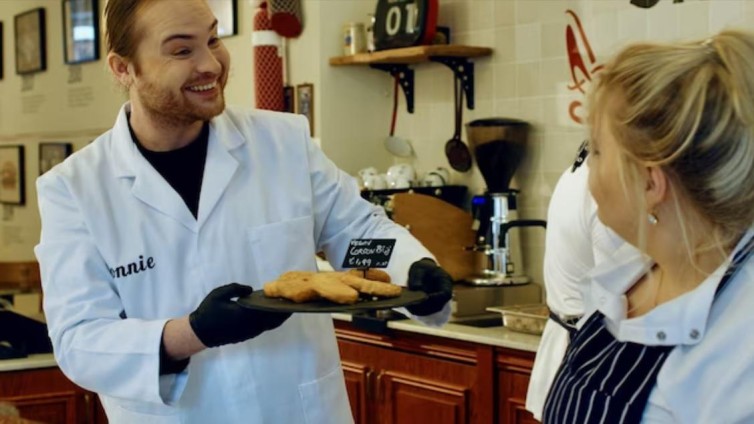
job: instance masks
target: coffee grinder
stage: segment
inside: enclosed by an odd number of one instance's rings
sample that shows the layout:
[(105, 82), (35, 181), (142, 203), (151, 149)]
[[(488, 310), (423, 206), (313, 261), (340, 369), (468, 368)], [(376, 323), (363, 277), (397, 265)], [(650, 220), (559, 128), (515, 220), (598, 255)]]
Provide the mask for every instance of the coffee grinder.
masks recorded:
[(529, 128), (529, 124), (521, 120), (501, 118), (491, 118), (472, 121), (466, 126), (469, 143), (474, 157), (486, 184), (486, 192), (472, 198), (472, 211), (476, 233), (476, 245), (466, 248), (476, 252), (476, 272), (463, 281), (468, 284), (478, 286), (494, 286), (524, 284), (529, 283), (529, 277), (525, 274), (520, 241), (517, 233), (509, 230), (517, 227), (546, 226), (545, 220), (519, 220), (517, 212), (517, 196), (520, 190), (510, 189), (510, 183), (525, 154)]

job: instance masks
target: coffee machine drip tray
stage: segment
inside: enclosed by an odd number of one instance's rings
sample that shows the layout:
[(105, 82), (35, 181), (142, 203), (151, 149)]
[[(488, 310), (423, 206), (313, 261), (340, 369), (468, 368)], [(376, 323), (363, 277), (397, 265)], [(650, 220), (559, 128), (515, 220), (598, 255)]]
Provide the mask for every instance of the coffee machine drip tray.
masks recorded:
[(530, 280), (529, 277), (521, 275), (513, 276), (491, 272), (485, 272), (485, 273), (473, 275), (467, 277), (461, 281), (464, 284), (475, 286), (507, 286), (528, 284)]

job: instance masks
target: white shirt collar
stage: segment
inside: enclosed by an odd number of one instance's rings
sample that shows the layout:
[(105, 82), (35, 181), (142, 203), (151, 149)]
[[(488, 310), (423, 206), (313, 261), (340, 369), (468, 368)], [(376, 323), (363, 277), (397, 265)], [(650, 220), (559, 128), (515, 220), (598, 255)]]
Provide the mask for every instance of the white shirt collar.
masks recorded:
[[(650, 345), (695, 345), (702, 339), (707, 329), (707, 323), (717, 287), (729, 265), (733, 254), (725, 261), (695, 289), (657, 307), (646, 314), (630, 319), (626, 318), (627, 302), (625, 294), (641, 276), (647, 272), (653, 264), (652, 260), (630, 244), (626, 243), (615, 252), (613, 257), (593, 269), (586, 277), (592, 280), (586, 286), (589, 292), (585, 293), (586, 317), (598, 309), (604, 315), (607, 328), (618, 340)], [(754, 232), (750, 229), (735, 248), (734, 253), (738, 251)]]

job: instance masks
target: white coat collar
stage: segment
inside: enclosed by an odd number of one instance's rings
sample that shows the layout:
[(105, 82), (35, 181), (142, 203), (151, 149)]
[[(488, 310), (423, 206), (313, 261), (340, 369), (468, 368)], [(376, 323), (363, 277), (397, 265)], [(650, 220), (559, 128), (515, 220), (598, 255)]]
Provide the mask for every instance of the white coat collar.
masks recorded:
[(729, 257), (695, 289), (657, 307), (644, 315), (630, 319), (626, 319), (627, 303), (625, 294), (633, 285), (653, 264), (651, 259), (627, 243), (617, 250), (612, 258), (594, 268), (587, 278), (591, 279), (588, 292), (585, 298), (589, 305), (586, 310), (588, 316), (597, 309), (604, 314), (606, 326), (618, 340), (650, 345), (695, 345), (703, 339), (717, 288), (733, 256), (754, 233), (750, 229)]
[(224, 113), (210, 120), (210, 130), (204, 174), (201, 192), (198, 219), (194, 218), (179, 195), (150, 164), (139, 151), (130, 133), (127, 115), (130, 111), (130, 103), (126, 103), (120, 110), (111, 134), (114, 145), (112, 151), (111, 161), (115, 175), (119, 178), (133, 178), (132, 193), (143, 202), (175, 219), (196, 233), (214, 208), (238, 167), (240, 163), (232, 156), (231, 151), (245, 142), (242, 133)]

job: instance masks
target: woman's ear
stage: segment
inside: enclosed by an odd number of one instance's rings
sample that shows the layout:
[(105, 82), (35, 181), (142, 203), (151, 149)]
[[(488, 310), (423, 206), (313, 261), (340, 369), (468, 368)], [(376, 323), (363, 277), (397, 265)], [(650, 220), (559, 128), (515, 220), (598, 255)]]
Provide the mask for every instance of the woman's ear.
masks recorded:
[(107, 62), (111, 72), (121, 85), (128, 89), (132, 82), (131, 68), (129, 66), (129, 61), (116, 53), (110, 52), (107, 57)]
[(658, 166), (650, 166), (646, 168), (647, 172), (646, 189), (645, 187), (646, 203), (649, 211), (656, 209), (658, 205), (664, 201), (668, 194), (668, 175)]

